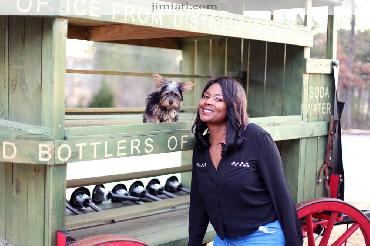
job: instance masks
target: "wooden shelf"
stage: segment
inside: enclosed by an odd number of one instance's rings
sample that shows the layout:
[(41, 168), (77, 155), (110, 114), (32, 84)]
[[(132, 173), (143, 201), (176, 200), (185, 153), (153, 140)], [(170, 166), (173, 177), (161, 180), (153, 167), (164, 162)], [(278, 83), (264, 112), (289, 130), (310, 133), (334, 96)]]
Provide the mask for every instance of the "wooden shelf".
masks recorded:
[[(114, 211), (105, 211), (98, 213), (90, 213), (86, 215), (74, 216), (67, 217), (67, 228), (70, 236), (78, 240), (100, 234), (122, 234), (145, 242), (149, 245), (168, 245), (169, 242), (172, 245), (186, 245), (188, 240), (188, 216), (189, 212), (188, 205), (188, 196), (184, 196), (153, 203), (142, 205), (119, 208)], [(76, 227), (71, 224), (72, 220), (77, 222), (89, 217), (94, 217), (98, 220), (106, 215), (102, 215), (109, 212), (113, 214), (125, 213), (125, 219), (115, 221), (115, 223), (97, 223), (92, 227), (82, 226)], [(208, 242), (212, 240), (215, 235), (214, 229), (209, 225), (203, 242)], [(149, 205), (154, 206), (162, 206), (155, 211), (150, 211), (150, 209), (144, 207)], [(120, 218), (117, 216), (105, 216), (110, 219), (115, 218)], [(121, 209), (125, 211), (116, 211)], [(133, 212), (131, 216), (128, 213)]]
[[(182, 151), (187, 151), (192, 149), (195, 140), (191, 131), (193, 120), (194, 114), (188, 113), (187, 115), (188, 121), (183, 121), (175, 123), (162, 123), (158, 124), (140, 123), (142, 114), (130, 115), (137, 120), (131, 122), (127, 120), (128, 115), (118, 116), (111, 120), (107, 120), (108, 116), (102, 115), (96, 115), (92, 116), (88, 115), (74, 116), (75, 120), (66, 120), (66, 126), (64, 130), (64, 139), (51, 139), (47, 135), (35, 134), (30, 134), (29, 131), (13, 129), (8, 127), (1, 127), (7, 130), (2, 131), (1, 139), (5, 141), (12, 140), (12, 142), (18, 146), (16, 156), (10, 160), (5, 160), (3, 154), (0, 158), (0, 161), (9, 161), (17, 163), (46, 164), (62, 164), (83, 161), (134, 156)], [(327, 135), (328, 129), (328, 121), (305, 122), (301, 121), (301, 116), (270, 116), (272, 117), (251, 118), (250, 121), (258, 124), (271, 134), (275, 141), (287, 140)]]
[(161, 13), (152, 12), (151, 5), (139, 5), (138, 2), (137, 6), (131, 5), (129, 7), (136, 10), (129, 14), (123, 15), (80, 16), (62, 16), (68, 19), (69, 25), (68, 37), (70, 38), (104, 42), (125, 43), (158, 47), (181, 49), (181, 44), (177, 39), (182, 38), (209, 36), (225, 36), (279, 43), (283, 43), (301, 46), (313, 46), (313, 37), (310, 30), (303, 26), (297, 26), (287, 25), (267, 20), (259, 20), (241, 15), (229, 13), (224, 11), (202, 10), (193, 11), (189, 10), (177, 11), (169, 11)]

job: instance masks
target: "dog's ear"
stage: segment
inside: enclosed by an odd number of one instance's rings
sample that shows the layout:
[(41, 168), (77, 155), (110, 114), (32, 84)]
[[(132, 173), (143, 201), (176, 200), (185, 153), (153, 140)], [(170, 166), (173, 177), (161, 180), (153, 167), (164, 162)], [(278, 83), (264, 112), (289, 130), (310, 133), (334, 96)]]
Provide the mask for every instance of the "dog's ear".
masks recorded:
[(191, 90), (194, 85), (192, 82), (184, 82), (180, 83), (180, 85), (182, 89), (185, 94)]
[(157, 89), (158, 89), (164, 85), (166, 81), (161, 75), (157, 74), (153, 74), (152, 77), (155, 83), (156, 90)]

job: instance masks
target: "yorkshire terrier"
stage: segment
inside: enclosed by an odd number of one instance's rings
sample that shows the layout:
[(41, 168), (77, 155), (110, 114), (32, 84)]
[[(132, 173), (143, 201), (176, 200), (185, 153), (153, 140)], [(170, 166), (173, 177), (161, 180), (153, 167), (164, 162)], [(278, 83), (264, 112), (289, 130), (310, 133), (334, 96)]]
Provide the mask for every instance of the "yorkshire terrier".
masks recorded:
[(181, 82), (171, 81), (164, 78), (158, 74), (153, 74), (153, 79), (155, 83), (156, 91), (148, 95), (146, 99), (146, 107), (145, 112), (143, 116), (143, 122), (146, 123), (174, 122), (178, 121), (181, 104), (183, 100), (183, 94), (191, 90), (193, 85), (193, 82)]

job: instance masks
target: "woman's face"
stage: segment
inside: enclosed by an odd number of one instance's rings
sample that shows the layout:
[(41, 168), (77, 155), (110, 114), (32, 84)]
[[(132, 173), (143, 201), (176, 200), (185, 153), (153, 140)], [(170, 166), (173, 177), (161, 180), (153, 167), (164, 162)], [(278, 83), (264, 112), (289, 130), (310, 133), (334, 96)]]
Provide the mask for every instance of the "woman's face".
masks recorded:
[(201, 121), (205, 123), (218, 124), (225, 123), (226, 121), (227, 107), (225, 102), (224, 102), (222, 90), (221, 86), (217, 82), (216, 84), (211, 85), (203, 95), (199, 102), (198, 108)]

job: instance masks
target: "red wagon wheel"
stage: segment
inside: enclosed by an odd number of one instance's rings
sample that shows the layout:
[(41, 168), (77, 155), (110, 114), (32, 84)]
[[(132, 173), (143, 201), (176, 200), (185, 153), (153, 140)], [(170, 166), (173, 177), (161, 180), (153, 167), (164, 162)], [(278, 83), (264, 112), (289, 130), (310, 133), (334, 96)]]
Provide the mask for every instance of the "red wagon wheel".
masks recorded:
[[(333, 198), (319, 198), (297, 204), (297, 210), (298, 216), (301, 221), (303, 235), (307, 237), (308, 243), (309, 246), (316, 246), (314, 245), (325, 246), (330, 244), (333, 246), (343, 245), (359, 228), (367, 246), (370, 246), (370, 222), (366, 216), (360, 211), (351, 205), (341, 200)], [(341, 235), (332, 235), (334, 225), (342, 224), (347, 221), (353, 221), (349, 228)], [(315, 234), (320, 235), (320, 242), (315, 242)]]

